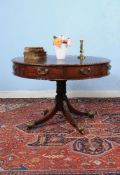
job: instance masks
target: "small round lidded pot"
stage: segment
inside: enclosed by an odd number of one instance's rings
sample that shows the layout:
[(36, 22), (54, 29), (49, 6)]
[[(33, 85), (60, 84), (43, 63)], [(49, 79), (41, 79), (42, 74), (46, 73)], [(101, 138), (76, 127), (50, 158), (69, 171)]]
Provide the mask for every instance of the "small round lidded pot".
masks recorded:
[(67, 50), (67, 47), (71, 45), (71, 39), (70, 38), (66, 38), (66, 37), (62, 35), (58, 37), (54, 36), (53, 39), (53, 44), (55, 48), (55, 51), (57, 59), (65, 59)]

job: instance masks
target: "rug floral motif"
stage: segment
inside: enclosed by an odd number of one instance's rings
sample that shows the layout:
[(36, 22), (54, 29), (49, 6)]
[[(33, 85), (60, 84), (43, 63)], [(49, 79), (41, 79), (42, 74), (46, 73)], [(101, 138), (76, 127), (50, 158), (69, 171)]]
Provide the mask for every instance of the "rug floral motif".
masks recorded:
[(19, 175), (26, 174), (32, 175), (37, 174), (82, 174), (86, 175), (88, 174), (95, 175), (99, 174), (104, 175), (120, 174), (120, 98), (75, 98), (70, 100), (71, 104), (78, 110), (84, 111), (86, 109), (91, 111), (92, 110), (96, 112), (95, 117), (91, 119), (85, 116), (79, 116), (73, 115), (74, 119), (78, 124), (84, 126), (84, 134), (82, 135), (74, 128), (68, 123), (61, 112), (59, 112), (51, 119), (47, 122), (43, 124), (37, 126), (31, 130), (27, 130), (27, 123), (36, 119), (43, 119), (45, 110), (50, 110), (54, 105), (54, 99), (0, 99), (0, 175), (5, 174), (9, 175), (13, 174), (22, 173)]

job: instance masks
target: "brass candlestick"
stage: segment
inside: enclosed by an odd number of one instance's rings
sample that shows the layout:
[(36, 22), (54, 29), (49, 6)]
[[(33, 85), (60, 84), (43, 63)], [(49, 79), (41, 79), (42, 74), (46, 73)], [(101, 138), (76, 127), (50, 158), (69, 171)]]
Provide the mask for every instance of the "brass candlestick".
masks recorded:
[(83, 61), (85, 58), (85, 56), (83, 54), (83, 40), (80, 40), (80, 56), (77, 57), (81, 60), (79, 61)]

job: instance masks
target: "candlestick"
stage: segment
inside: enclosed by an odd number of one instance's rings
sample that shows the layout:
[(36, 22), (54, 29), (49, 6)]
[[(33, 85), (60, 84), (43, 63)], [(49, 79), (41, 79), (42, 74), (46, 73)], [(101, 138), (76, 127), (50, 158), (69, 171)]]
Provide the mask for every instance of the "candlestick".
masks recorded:
[(83, 53), (83, 40), (80, 40), (80, 53)]
[(81, 39), (80, 42), (80, 56), (77, 57), (82, 61), (86, 58), (85, 57), (83, 54), (83, 39)]

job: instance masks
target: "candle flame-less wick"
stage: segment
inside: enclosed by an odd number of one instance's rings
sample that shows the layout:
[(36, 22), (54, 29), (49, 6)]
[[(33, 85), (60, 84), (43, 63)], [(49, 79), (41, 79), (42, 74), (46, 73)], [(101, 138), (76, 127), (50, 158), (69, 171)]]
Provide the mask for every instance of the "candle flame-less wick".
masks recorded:
[(83, 54), (83, 39), (80, 39), (80, 57), (79, 55), (78, 59), (79, 57), (82, 62), (85, 58), (85, 56)]

